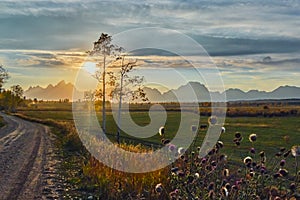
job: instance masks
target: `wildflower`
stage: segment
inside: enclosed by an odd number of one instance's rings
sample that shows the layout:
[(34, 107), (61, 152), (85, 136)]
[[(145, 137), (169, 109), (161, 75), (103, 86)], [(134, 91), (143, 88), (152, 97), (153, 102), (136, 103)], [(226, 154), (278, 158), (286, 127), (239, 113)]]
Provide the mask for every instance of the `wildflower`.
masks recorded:
[(273, 176), (274, 179), (275, 177), (275, 179), (281, 176), (279, 173), (275, 173)]
[(211, 116), (210, 118), (209, 116), (208, 123), (212, 125), (218, 124), (217, 123), (217, 117), (215, 116)]
[(222, 195), (226, 197), (228, 197), (229, 192), (228, 191), (226, 187), (222, 187), (221, 190)]
[(169, 139), (165, 139), (162, 143), (165, 145), (169, 144), (170, 142), (170, 140)]
[(224, 169), (223, 172), (223, 176), (228, 177), (229, 175), (229, 170), (228, 169)]
[(222, 155), (221, 154), (219, 158), (220, 160), (221, 161), (226, 161), (227, 159), (227, 155), (223, 154)]
[(290, 188), (291, 191), (295, 191), (296, 187), (296, 184), (295, 183), (291, 183), (289, 188)]
[(260, 170), (261, 174), (265, 174), (266, 173), (266, 169), (263, 165)]
[(211, 164), (213, 167), (217, 166), (217, 162), (216, 161), (212, 161)]
[(231, 187), (230, 183), (226, 183), (225, 186), (225, 187), (228, 191)]
[(208, 165), (204, 168), (208, 171), (212, 171), (213, 169), (211, 165)]
[(165, 128), (163, 126), (159, 128), (159, 134), (160, 136), (164, 136), (165, 132)]
[(210, 190), (214, 190), (215, 185), (214, 182), (211, 182), (208, 187), (209, 192)]
[(222, 141), (218, 141), (216, 144), (216, 147), (219, 148), (223, 148), (224, 145)]
[(250, 151), (250, 153), (255, 154), (256, 150), (255, 152), (255, 148), (251, 148)]
[(170, 199), (176, 199), (176, 195), (175, 191), (173, 191), (169, 193)]
[(250, 163), (252, 162), (252, 158), (250, 156), (246, 156), (248, 157), (244, 158), (244, 162), (245, 164)]
[(254, 173), (253, 171), (249, 173), (250, 177), (253, 177), (255, 175), (255, 171)]
[(198, 128), (196, 125), (192, 125), (191, 127), (191, 131), (194, 132), (196, 132)]
[(210, 190), (209, 193), (209, 195), (208, 195), (210, 199), (215, 199), (215, 194), (213, 190)]
[(222, 134), (225, 133), (226, 130), (224, 126), (223, 128), (222, 126), (221, 131)]
[(184, 154), (185, 150), (183, 147), (179, 147), (178, 150), (178, 154), (180, 155)]
[(264, 157), (265, 156), (265, 152), (263, 151), (262, 151), (259, 153), (260, 157)]
[(277, 152), (275, 155), (276, 157), (280, 157), (282, 154), (282, 152)]
[(286, 161), (285, 160), (281, 160), (280, 162), (280, 166), (283, 167), (285, 165)]
[(285, 169), (280, 169), (278, 173), (282, 176), (284, 177), (288, 175), (288, 171)]
[(180, 169), (177, 167), (175, 167), (171, 169), (171, 172), (176, 172)]
[(168, 147), (168, 148), (170, 152), (174, 152), (176, 148), (177, 147), (173, 144), (169, 144)]
[(261, 158), (261, 163), (264, 163), (265, 165), (266, 161), (266, 156), (265, 156)]
[(281, 147), (280, 150), (282, 152), (283, 152), (287, 149), (285, 147)]
[(155, 190), (157, 193), (161, 193), (163, 190), (162, 184), (160, 183), (155, 186)]
[(214, 154), (215, 153), (215, 149), (212, 149), (208, 152), (208, 156), (209, 154), (210, 156)]
[(195, 173), (195, 177), (197, 180), (200, 176), (199, 173)]
[(201, 161), (202, 164), (205, 164), (207, 160), (205, 159), (207, 158), (203, 158)]
[(179, 170), (177, 173), (178, 176), (180, 177), (184, 177), (185, 175), (184, 171), (183, 170)]
[(241, 133), (240, 132), (236, 132), (235, 137), (237, 138), (241, 138)]
[(257, 135), (253, 133), (254, 134), (250, 134), (249, 137), (249, 141), (251, 142), (255, 142), (257, 138)]
[(300, 146), (294, 146), (291, 148), (291, 152), (294, 157), (296, 157), (300, 156)]
[(279, 191), (277, 187), (273, 186), (272, 186), (270, 190), (270, 195), (274, 197), (278, 195)]
[(194, 176), (190, 176), (192, 175), (188, 176), (188, 183), (192, 183), (194, 180)]
[(291, 152), (291, 150), (289, 150), (283, 154), (283, 157), (286, 157), (284, 158), (288, 157), (288, 156)]

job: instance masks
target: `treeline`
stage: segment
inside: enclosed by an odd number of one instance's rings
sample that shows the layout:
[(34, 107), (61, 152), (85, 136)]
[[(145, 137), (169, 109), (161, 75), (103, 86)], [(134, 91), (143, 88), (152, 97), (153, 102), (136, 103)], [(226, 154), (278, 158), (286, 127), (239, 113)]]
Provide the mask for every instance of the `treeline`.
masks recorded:
[(19, 85), (14, 85), (8, 90), (3, 89), (3, 86), (5, 82), (9, 79), (9, 75), (6, 69), (0, 63), (0, 110), (4, 110), (10, 112), (16, 112), (17, 107), (22, 104), (24, 99), (23, 96), (23, 92), (24, 92), (21, 86)]

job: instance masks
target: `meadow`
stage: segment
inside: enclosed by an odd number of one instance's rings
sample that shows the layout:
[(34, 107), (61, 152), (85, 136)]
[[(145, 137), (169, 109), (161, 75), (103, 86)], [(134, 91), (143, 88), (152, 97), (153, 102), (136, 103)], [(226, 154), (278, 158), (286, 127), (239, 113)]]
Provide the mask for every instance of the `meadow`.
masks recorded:
[[(77, 176), (72, 175), (69, 179), (71, 183), (77, 185), (74, 189), (74, 193), (69, 195), (80, 196), (83, 190), (85, 194), (100, 198), (117, 199), (136, 199), (140, 198), (151, 199), (213, 199), (217, 198), (230, 199), (261, 199), (265, 198), (296, 199), (299, 191), (298, 167), (294, 157), (290, 155), (284, 157), (294, 145), (300, 145), (299, 105), (279, 102), (268, 104), (264, 102), (254, 103), (244, 102), (229, 105), (228, 109), (231, 113), (230, 117), (226, 117), (225, 125), (226, 131), (220, 136), (221, 146), (216, 146), (214, 152), (206, 158), (205, 163), (194, 156), (201, 145), (207, 130), (199, 130), (193, 148), (188, 149), (173, 165), (155, 172), (144, 174), (130, 174), (113, 170), (105, 166), (87, 153), (83, 153), (84, 161), (72, 163), (77, 157), (67, 158), (69, 165), (65, 166), (68, 171), (78, 167), (83, 170), (77, 171)], [(54, 121), (66, 127), (64, 132), (68, 135), (65, 139), (68, 148), (74, 151), (84, 152), (76, 134), (72, 119), (71, 103), (63, 103), (43, 102), (33, 106), (19, 108), (19, 114), (28, 118), (44, 121)], [(161, 139), (158, 133), (152, 137), (143, 140), (134, 138), (121, 132), (122, 148), (132, 151), (152, 151), (148, 144), (152, 144), (157, 148), (162, 146)], [(165, 127), (165, 138), (172, 139), (177, 130), (180, 119), (180, 114), (178, 106), (171, 104), (166, 104), (168, 118)], [(147, 110), (149, 105), (138, 106), (134, 104), (131, 109), (131, 116), (138, 125), (146, 125), (150, 121)], [(107, 112), (107, 127), (108, 137), (115, 142), (116, 125), (110, 112)], [(200, 125), (207, 124), (210, 112), (209, 105), (203, 105), (201, 112)], [(281, 163), (282, 159), (284, 163), (284, 169), (290, 172), (287, 176), (279, 174), (277, 180), (270, 178), (282, 168)], [(248, 156), (252, 157), (251, 166), (245, 166), (244, 160)], [(257, 140), (252, 142), (247, 138), (252, 134), (256, 134)], [(230, 177), (223, 174), (225, 169), (230, 170)], [(268, 169), (266, 175), (260, 172), (263, 167)], [(236, 181), (245, 181), (240, 185), (236, 185)], [(101, 122), (101, 112), (96, 115)], [(226, 156), (226, 161), (218, 158)], [(234, 186), (240, 188), (232, 192)], [(260, 152), (264, 152), (264, 156), (261, 156)], [(290, 187), (294, 184), (296, 189)], [(214, 187), (209, 185), (214, 182)], [(263, 160), (267, 156), (267, 162)], [(212, 162), (216, 166), (210, 166)], [(206, 174), (212, 174), (209, 178)], [(240, 137), (236, 138), (239, 132)], [(72, 142), (68, 141), (72, 137)], [(261, 167), (256, 169), (256, 165)]]

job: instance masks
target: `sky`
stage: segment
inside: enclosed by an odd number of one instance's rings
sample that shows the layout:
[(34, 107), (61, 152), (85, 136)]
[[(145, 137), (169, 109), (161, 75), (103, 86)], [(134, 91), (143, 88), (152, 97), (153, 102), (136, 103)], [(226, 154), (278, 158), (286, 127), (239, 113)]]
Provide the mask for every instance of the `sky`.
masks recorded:
[[(209, 57), (211, 62), (202, 63), (199, 69), (202, 77), (196, 76), (191, 64), (179, 56), (153, 49), (140, 50), (134, 54), (142, 63), (140, 69), (135, 73), (145, 76), (149, 84), (155, 85), (159, 83), (167, 88), (175, 88), (187, 81), (197, 81), (205, 83), (206, 75), (220, 75), (225, 88), (239, 88), (245, 91), (253, 89), (270, 91), (281, 85), (287, 85), (300, 86), (300, 1), (296, 0), (274, 1), (268, 0), (262, 1), (222, 0), (212, 1), (180, 0), (112, 1), (81, 1), (77, 0), (33, 1), (0, 1), (0, 62), (8, 71), (11, 77), (5, 86), (21, 84), (26, 90), (29, 86), (55, 84), (62, 80), (74, 83), (78, 72), (85, 65), (86, 51), (91, 50), (93, 46), (93, 42), (97, 40), (102, 32), (112, 35), (113, 39), (125, 32), (135, 33), (125, 44), (130, 46), (130, 41), (145, 45), (145, 40), (153, 41), (154, 46), (158, 46), (165, 41), (160, 37), (153, 38), (155, 34), (145, 31), (150, 27), (162, 28), (161, 35), (168, 37), (173, 30), (190, 38), (200, 44)], [(198, 51), (187, 44), (182, 45), (175, 37), (169, 47), (186, 49), (185, 56), (196, 57)], [(211, 63), (217, 67), (219, 74), (213, 74)], [(139, 42), (139, 32), (144, 40)], [(181, 79), (176, 78), (175, 72), (180, 75)], [(200, 56), (196, 62), (201, 62)]]

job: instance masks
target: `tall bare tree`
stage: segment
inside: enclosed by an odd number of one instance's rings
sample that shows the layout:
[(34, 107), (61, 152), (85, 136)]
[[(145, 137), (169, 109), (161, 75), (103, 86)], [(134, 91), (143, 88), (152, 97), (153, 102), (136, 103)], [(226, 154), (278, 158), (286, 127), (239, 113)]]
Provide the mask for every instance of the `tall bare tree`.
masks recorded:
[(105, 33), (102, 33), (98, 40), (94, 42), (93, 50), (88, 53), (92, 56), (95, 56), (103, 59), (97, 63), (97, 66), (102, 66), (102, 71), (100, 71), (96, 72), (95, 76), (96, 76), (99, 82), (102, 82), (102, 89), (99, 91), (102, 95), (102, 124), (103, 132), (106, 133), (106, 72), (107, 58), (111, 56), (115, 56), (116, 53), (121, 51), (122, 48), (117, 47), (116, 45), (112, 44), (112, 36), (109, 35)]

